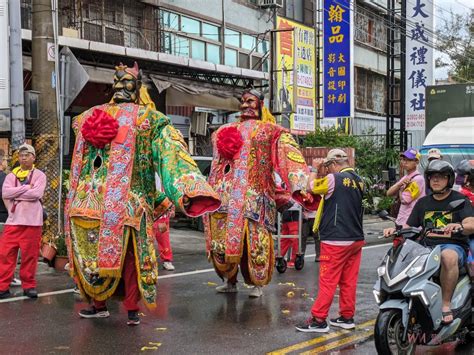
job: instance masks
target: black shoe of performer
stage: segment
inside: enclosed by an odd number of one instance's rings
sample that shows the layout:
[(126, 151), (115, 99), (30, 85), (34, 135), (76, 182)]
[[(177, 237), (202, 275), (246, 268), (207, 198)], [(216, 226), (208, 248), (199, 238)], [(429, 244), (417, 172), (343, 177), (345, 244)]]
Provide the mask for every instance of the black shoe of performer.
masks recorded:
[(106, 307), (102, 308), (99, 308), (99, 309), (94, 306), (92, 306), (92, 307), (88, 309), (84, 309), (79, 311), (79, 316), (83, 318), (106, 318), (110, 316), (110, 314)]
[(38, 293), (35, 288), (32, 288), (28, 289), (24, 289), (24, 295), (30, 298), (34, 299), (38, 298)]
[(0, 299), (5, 299), (11, 296), (10, 292), (8, 289), (5, 291), (0, 291)]
[(128, 311), (128, 318), (127, 325), (131, 326), (135, 326), (140, 324), (140, 319), (138, 313), (138, 311)]

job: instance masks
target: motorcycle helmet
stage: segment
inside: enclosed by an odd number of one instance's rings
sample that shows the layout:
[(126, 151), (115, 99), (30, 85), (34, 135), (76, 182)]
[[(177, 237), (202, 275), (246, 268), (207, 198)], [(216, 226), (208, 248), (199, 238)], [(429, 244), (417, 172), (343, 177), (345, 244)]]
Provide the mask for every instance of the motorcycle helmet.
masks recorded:
[(429, 186), (429, 179), (431, 175), (436, 174), (442, 174), (448, 176), (448, 183), (445, 190), (439, 192), (443, 194), (446, 189), (450, 189), (453, 187), (455, 179), (455, 172), (453, 166), (449, 163), (445, 161), (441, 160), (432, 160), (429, 164), (425, 171), (425, 180)]
[(470, 162), (469, 160), (465, 159), (464, 158), (456, 167), (456, 173), (461, 176), (470, 175), (474, 174), (474, 167)]

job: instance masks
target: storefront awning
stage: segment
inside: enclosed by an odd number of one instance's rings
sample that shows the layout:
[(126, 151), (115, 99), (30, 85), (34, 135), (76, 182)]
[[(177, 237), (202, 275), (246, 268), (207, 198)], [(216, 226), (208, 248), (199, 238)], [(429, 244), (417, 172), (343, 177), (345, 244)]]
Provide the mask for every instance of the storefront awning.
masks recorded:
[(193, 83), (189, 81), (160, 75), (151, 74), (150, 77), (157, 89), (160, 93), (166, 90), (166, 103), (170, 106), (186, 106), (203, 107), (222, 110), (235, 111), (239, 111), (239, 100), (236, 98), (241, 96), (241, 90), (231, 88), (227, 89), (210, 84)]

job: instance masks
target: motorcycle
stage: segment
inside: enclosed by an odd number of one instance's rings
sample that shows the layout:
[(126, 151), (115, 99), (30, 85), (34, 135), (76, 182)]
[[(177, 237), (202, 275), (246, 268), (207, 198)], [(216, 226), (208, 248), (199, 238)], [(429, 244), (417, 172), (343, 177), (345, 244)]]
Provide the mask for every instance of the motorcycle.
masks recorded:
[[(444, 234), (444, 230), (428, 225), (424, 228), (401, 228), (397, 225), (397, 230), (394, 234), (394, 245), (385, 255), (381, 264), (377, 269), (378, 279), (374, 285), (373, 292), (376, 302), (379, 306), (379, 313), (375, 323), (374, 338), (376, 349), (379, 354), (414, 354), (417, 345), (437, 345), (454, 340), (465, 341), (474, 336), (474, 314), (472, 306), (474, 302), (474, 274), (469, 276), (467, 267), (460, 268), (458, 281), (451, 302), (454, 320), (448, 324), (442, 323), (442, 296), (439, 278), (441, 266), (441, 251), (440, 246), (430, 248), (423, 245), (423, 239), (430, 233)], [(449, 203), (449, 210), (445, 214), (451, 213), (462, 209), (465, 200), (456, 200)], [(378, 215), (383, 219), (394, 221), (385, 210)]]

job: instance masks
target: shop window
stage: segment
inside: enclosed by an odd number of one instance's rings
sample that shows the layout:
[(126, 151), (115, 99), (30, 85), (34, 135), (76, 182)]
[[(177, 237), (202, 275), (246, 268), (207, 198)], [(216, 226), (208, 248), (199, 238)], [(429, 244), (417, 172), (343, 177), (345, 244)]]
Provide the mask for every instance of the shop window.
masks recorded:
[(237, 65), (237, 59), (238, 53), (237, 51), (232, 49), (226, 48), (225, 51), (225, 64), (227, 65), (236, 67)]
[(225, 31), (225, 43), (226, 45), (230, 45), (236, 47), (240, 47), (240, 33), (236, 31), (231, 30), (226, 28)]
[[(124, 44), (124, 35), (123, 31), (111, 28), (106, 27), (105, 30), (105, 42), (111, 44), (123, 46)], [(129, 45), (132, 47), (137, 47), (138, 45), (137, 41), (138, 42), (137, 38), (135, 38), (135, 43), (132, 43), (135, 45)]]
[(176, 32), (179, 28), (179, 16), (176, 14), (165, 11), (161, 11), (160, 14), (161, 25), (169, 29), (176, 30)]
[(242, 48), (250, 51), (254, 49), (255, 48), (256, 40), (255, 38), (249, 35), (242, 34)]
[(295, 20), (299, 22), (303, 22), (304, 4), (304, 0), (286, 0), (285, 12), (285, 16), (288, 18)]
[(220, 27), (216, 26), (210, 24), (204, 23), (202, 25), (202, 36), (211, 40), (213, 40), (217, 42), (220, 40), (219, 31)]
[(200, 26), (200, 22), (196, 20), (183, 16), (181, 16), (181, 26), (180, 30), (188, 34), (193, 35), (199, 36), (201, 35)]
[(86, 22), (84, 25), (84, 38), (88, 40), (99, 42), (103, 42), (102, 30), (102, 26), (89, 23)]
[(163, 40), (163, 52), (166, 53), (180, 56), (189, 57), (189, 40), (185, 38), (179, 37), (173, 34), (169, 33), (164, 33)]
[(192, 48), (191, 49), (191, 57), (195, 59), (202, 60), (204, 61), (205, 59), (205, 43), (200, 41), (192, 40), (191, 43)]
[(262, 70), (262, 63), (263, 65), (262, 58), (260, 57), (252, 56), (251, 59), (252, 63), (251, 69), (256, 70)]
[(248, 70), (250, 66), (250, 62), (249, 55), (248, 55), (244, 53), (239, 53), (239, 61), (238, 66), (242, 68), (247, 68)]
[(207, 47), (207, 61), (216, 64), (220, 64), (220, 47), (217, 45), (209, 44), (208, 42)]
[(269, 43), (269, 41), (265, 40), (259, 40), (258, 47), (258, 52), (264, 54), (268, 52), (270, 48)]

